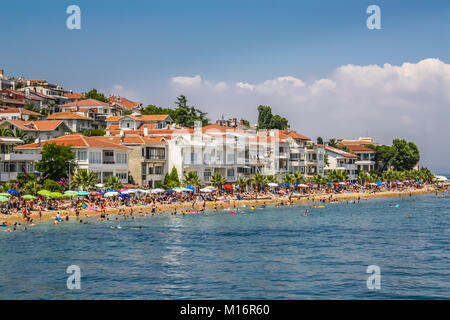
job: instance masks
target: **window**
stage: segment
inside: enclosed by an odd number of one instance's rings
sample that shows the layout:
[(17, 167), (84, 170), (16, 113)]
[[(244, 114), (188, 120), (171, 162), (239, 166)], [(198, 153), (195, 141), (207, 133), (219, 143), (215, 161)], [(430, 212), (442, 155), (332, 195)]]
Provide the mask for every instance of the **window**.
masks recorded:
[(155, 166), (155, 174), (163, 174), (163, 166)]
[(115, 174), (117, 178), (119, 178), (121, 180), (126, 180), (127, 178), (127, 172), (116, 172), (116, 174)]
[(101, 163), (101, 152), (89, 152), (89, 162), (92, 163)]
[(76, 156), (77, 160), (82, 161), (86, 161), (87, 159), (87, 151), (77, 151), (77, 152)]
[(127, 154), (125, 153), (116, 153), (116, 160), (115, 160), (117, 164), (127, 164)]
[(234, 177), (235, 176), (234, 171), (235, 173), (234, 169), (227, 169), (227, 176), (230, 177)]

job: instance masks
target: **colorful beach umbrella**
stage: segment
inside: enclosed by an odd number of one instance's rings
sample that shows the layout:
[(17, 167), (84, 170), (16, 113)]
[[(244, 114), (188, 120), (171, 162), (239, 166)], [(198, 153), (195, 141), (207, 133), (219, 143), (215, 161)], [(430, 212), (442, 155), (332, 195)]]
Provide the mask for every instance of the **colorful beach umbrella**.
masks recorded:
[(53, 198), (61, 198), (65, 196), (61, 193), (59, 192), (51, 192), (50, 197)]
[(48, 197), (50, 196), (52, 192), (47, 190), (42, 190), (38, 191), (38, 194), (42, 196)]
[(89, 192), (85, 191), (78, 191), (77, 194), (81, 196), (84, 196), (89, 195)]
[(90, 192), (89, 195), (92, 196), (102, 196), (104, 195), (98, 192), (94, 191), (95, 192)]
[(21, 199), (28, 199), (33, 200), (38, 198), (32, 195), (25, 195), (21, 197), (23, 198)]
[(232, 189), (233, 187), (233, 186), (229, 184), (226, 184), (222, 186), (226, 189)]
[(108, 192), (104, 194), (104, 197), (109, 197), (118, 196), (119, 194), (119, 192)]
[(0, 202), (7, 202), (9, 199), (7, 197), (1, 196), (0, 197)]

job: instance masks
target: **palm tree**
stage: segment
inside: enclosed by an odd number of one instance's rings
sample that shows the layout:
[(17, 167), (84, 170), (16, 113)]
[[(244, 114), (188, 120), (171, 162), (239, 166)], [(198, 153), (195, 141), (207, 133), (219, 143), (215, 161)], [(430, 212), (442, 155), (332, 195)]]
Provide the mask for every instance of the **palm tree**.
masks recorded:
[(292, 176), (294, 183), (301, 184), (305, 182), (305, 178), (303, 174), (301, 172), (297, 171), (293, 173)]
[(38, 189), (38, 185), (37, 181), (33, 180), (26, 182), (24, 186), (24, 191), (26, 194), (35, 195), (37, 194)]
[(218, 188), (221, 188), (226, 182), (226, 178), (222, 176), (218, 171), (211, 176), (210, 181), (212, 184)]
[(93, 171), (90, 172), (85, 169), (80, 169), (82, 170), (78, 170), (72, 182), (72, 186), (75, 187), (80, 187), (84, 190), (89, 190), (90, 188), (95, 186), (98, 182), (96, 175)]
[(15, 128), (11, 135), (13, 137), (18, 138), (24, 141), (25, 144), (31, 143), (35, 140), (32, 138), (28, 137), (27, 133), (23, 130), (16, 128)]
[(123, 186), (122, 182), (120, 181), (118, 177), (114, 176), (110, 176), (106, 182), (105, 183), (105, 187), (110, 189), (114, 189), (117, 190), (122, 188)]
[(317, 184), (319, 189), (320, 189), (321, 185), (321, 184), (326, 183), (326, 182), (322, 175), (318, 174), (313, 177), (315, 185), (316, 184)]
[(331, 139), (326, 143), (331, 147), (339, 148), (338, 147), (338, 143), (336, 139), (333, 138)]
[(286, 183), (290, 184), (290, 185), (295, 183), (295, 181), (293, 175), (289, 174), (285, 174), (282, 179), (283, 182)]
[(265, 177), (265, 181), (268, 183), (277, 183), (278, 181), (277, 182), (277, 177), (274, 175), (268, 175), (266, 176)]
[(0, 128), (0, 136), (4, 137), (8, 137), (12, 136), (12, 132), (10, 128)]
[(240, 190), (243, 191), (244, 191), (248, 183), (248, 181), (247, 180), (243, 178), (239, 178), (237, 181), (237, 185), (238, 185)]
[(194, 186), (196, 188), (200, 186), (201, 185), (201, 181), (196, 172), (195, 171), (191, 171), (184, 175), (183, 184), (188, 185)]
[(258, 191), (260, 191), (263, 185), (266, 181), (266, 180), (265, 176), (260, 173), (256, 173), (251, 180), (251, 184), (255, 186)]

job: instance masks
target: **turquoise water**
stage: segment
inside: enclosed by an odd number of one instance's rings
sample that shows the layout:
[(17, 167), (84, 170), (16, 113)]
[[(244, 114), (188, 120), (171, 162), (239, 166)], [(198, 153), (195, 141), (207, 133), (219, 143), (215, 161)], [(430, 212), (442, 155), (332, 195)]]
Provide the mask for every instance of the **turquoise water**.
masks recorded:
[[(119, 222), (123, 229), (110, 229), (116, 222), (100, 222), (92, 218), (87, 226), (71, 220), (55, 227), (50, 223), (39, 224), (25, 232), (0, 233), (0, 299), (371, 299), (375, 298), (386, 299), (449, 298), (450, 288), (449, 255), (450, 236), (450, 197), (438, 198), (432, 194), (413, 197), (376, 199), (354, 204), (327, 204), (325, 209), (312, 209), (306, 218), (302, 211), (311, 205), (250, 210), (246, 208), (235, 214), (225, 212), (180, 216), (163, 215)], [(66, 267), (77, 264), (81, 269), (81, 291), (68, 290)], [(381, 270), (381, 290), (367, 290), (366, 280), (369, 275), (366, 271), (368, 265), (378, 265)], [(400, 204), (396, 209), (390, 204)]]

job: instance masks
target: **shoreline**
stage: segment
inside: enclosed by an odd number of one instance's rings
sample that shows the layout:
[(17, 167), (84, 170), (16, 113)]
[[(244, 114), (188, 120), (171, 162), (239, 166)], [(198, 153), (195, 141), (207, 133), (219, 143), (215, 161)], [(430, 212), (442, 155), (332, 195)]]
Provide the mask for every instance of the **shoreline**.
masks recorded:
[[(332, 196), (333, 201), (339, 201), (354, 200), (359, 198), (362, 200), (368, 200), (374, 198), (382, 198), (406, 196), (411, 196), (434, 193), (437, 189), (434, 187), (427, 187), (422, 189), (407, 190), (401, 191), (383, 191), (369, 194), (365, 193), (317, 194), (299, 196), (294, 194), (291, 199), (294, 204), (299, 203), (309, 203), (314, 204), (324, 200), (328, 202), (329, 197)], [(273, 197), (271, 198), (245, 199), (239, 200), (235, 199), (227, 200), (219, 200), (215, 203), (211, 201), (206, 202), (206, 208), (214, 208), (215, 206), (219, 209), (247, 206), (282, 203), (289, 204), (289, 197)], [(156, 213), (153, 215), (169, 214), (175, 210), (180, 214), (183, 210), (199, 211), (202, 207), (202, 201), (198, 201), (193, 209), (191, 203), (156, 204)], [(39, 217), (39, 213), (34, 210), (31, 214), (31, 218), (33, 219), (33, 223), (37, 223), (50, 220), (54, 220), (58, 212), (63, 220), (67, 216), (72, 217), (76, 217), (74, 209), (65, 210), (43, 211), (41, 220)], [(127, 214), (132, 210), (134, 215), (138, 215), (140, 210), (144, 213), (151, 215), (152, 204), (147, 205), (140, 205), (129, 207), (125, 206), (113, 208), (105, 208), (106, 215), (116, 215), (120, 208), (124, 208)], [(0, 223), (7, 222), (13, 224), (17, 221), (23, 225), (30, 226), (23, 217), (21, 213), (15, 213), (11, 215), (0, 215)], [(80, 210), (79, 219), (87, 218), (100, 217), (100, 212), (91, 210)]]

